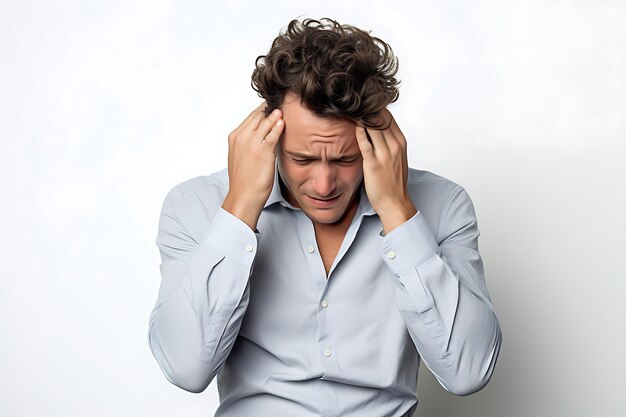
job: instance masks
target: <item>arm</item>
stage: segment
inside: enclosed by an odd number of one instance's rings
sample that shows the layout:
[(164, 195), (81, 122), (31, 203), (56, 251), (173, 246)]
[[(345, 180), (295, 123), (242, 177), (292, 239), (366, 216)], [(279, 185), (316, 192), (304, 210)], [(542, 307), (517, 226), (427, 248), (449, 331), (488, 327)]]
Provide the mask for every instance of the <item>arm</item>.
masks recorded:
[(245, 224), (221, 208), (217, 210), (204, 236), (192, 236), (179, 217), (169, 195), (163, 206), (156, 243), (160, 250), (162, 279), (157, 302), (150, 316), (148, 338), (151, 350), (168, 381), (190, 392), (203, 392), (225, 362), (236, 339), (249, 299), (248, 279), (251, 273), (259, 237)]
[[(275, 110), (266, 118), (263, 103), (244, 120), (229, 136), (229, 152), (228, 165), (229, 189), (224, 201), (212, 201), (208, 206), (209, 210), (222, 203), (215, 213), (208, 213), (194, 192), (181, 196), (174, 189), (165, 200), (160, 220), (157, 242), (162, 258), (161, 270), (162, 278), (158, 299), (150, 318), (148, 338), (152, 352), (168, 380), (180, 387), (191, 392), (202, 392), (222, 367), (234, 345), (249, 301), (248, 279), (251, 275), (259, 237), (254, 231), (263, 207), (271, 191), (274, 179), (275, 148), (284, 127), (281, 111)], [(178, 213), (186, 213), (184, 221)], [(181, 206), (179, 212), (174, 201)]]
[(448, 202), (441, 221), (443, 240), (438, 243), (421, 214), (417, 214), (400, 226), (394, 229), (383, 238), (383, 256), (387, 265), (397, 279), (396, 299), (401, 313), (405, 320), (410, 335), (422, 359), (444, 388), (458, 395), (466, 395), (478, 391), (488, 383), (494, 369), (501, 343), (501, 332), (486, 288), (482, 262), (478, 249), (479, 232), (473, 206), (470, 198), (464, 189), (457, 187)]
[(364, 181), (368, 196), (383, 225), (385, 235), (382, 246), (384, 259), (392, 273), (397, 277), (396, 301), (406, 323), (410, 335), (422, 359), (444, 387), (455, 394), (464, 395), (480, 390), (490, 379), (499, 352), (501, 337), (499, 325), (491, 305), (485, 284), (482, 264), (477, 241), (479, 234), (474, 208), (468, 194), (460, 186), (453, 192), (446, 204), (440, 225), (442, 238), (439, 243), (409, 197), (408, 185), (407, 141), (388, 110), (384, 110), (381, 114), (387, 128), (380, 130), (366, 130), (361, 126), (356, 126), (356, 136), (363, 158)]

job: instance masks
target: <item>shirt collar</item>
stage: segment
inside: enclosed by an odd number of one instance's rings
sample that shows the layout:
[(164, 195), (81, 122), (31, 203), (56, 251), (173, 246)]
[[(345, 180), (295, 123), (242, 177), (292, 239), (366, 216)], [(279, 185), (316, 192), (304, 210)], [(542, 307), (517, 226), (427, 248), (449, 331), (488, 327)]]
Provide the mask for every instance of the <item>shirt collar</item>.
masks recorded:
[(280, 188), (278, 167), (278, 163), (276, 160), (275, 166), (274, 183), (269, 197), (265, 204), (264, 209), (270, 206), (273, 204), (278, 203), (284, 207), (287, 207), (293, 209), (298, 209), (287, 202), (287, 201), (282, 195)]
[[(269, 197), (265, 204), (264, 209), (278, 202), (281, 206), (295, 210), (302, 210), (290, 204), (282, 195), (280, 187), (278, 167), (278, 163), (276, 161), (275, 168), (274, 183)], [(360, 196), (355, 218), (362, 215), (372, 215), (376, 214), (375, 210), (372, 207), (365, 191), (364, 182), (362, 181), (359, 187)]]

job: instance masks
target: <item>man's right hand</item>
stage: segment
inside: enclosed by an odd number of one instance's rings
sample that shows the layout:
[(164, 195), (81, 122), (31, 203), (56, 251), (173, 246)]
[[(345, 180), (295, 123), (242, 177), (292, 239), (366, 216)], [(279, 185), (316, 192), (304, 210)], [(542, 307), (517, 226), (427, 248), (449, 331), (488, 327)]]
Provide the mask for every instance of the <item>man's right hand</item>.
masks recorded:
[(243, 221), (254, 231), (261, 212), (271, 192), (274, 183), (275, 165), (275, 149), (284, 128), (281, 110), (275, 109), (266, 119), (264, 110), (268, 103), (264, 102), (247, 117), (229, 136), (228, 173), (230, 186), (229, 191), (223, 203), (222, 208)]

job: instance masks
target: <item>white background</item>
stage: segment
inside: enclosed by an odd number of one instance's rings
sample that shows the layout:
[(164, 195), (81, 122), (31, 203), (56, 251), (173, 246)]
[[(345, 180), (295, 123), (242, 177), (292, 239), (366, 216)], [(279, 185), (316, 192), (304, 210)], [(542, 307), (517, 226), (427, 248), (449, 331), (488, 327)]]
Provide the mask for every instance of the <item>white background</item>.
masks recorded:
[(159, 255), (154, 243), (161, 204), (168, 189), (196, 175), (207, 175), (226, 166), (227, 135), (260, 102), (248, 83), (256, 56), (266, 52), (273, 38), (294, 16), (329, 17), (367, 29), (391, 44), (400, 60), (401, 97), (391, 108), (409, 141), (410, 165), (442, 174), (466, 187), (474, 201), (482, 234), (480, 240), (489, 286), (505, 337), (501, 356), (490, 386), (470, 397), (456, 397), (439, 387), (425, 368), (420, 372), (418, 416), (542, 417), (626, 416), (626, 336), (626, 168), (626, 3), (615, 1), (320, 1), (283, 4), (273, 1), (219, 3), (193, 0), (21, 1), (0, 0), (0, 252), (2, 268), (0, 298), (0, 416), (211, 416), (219, 403), (215, 380), (203, 394), (190, 394), (168, 383), (147, 348), (147, 323), (159, 287)]

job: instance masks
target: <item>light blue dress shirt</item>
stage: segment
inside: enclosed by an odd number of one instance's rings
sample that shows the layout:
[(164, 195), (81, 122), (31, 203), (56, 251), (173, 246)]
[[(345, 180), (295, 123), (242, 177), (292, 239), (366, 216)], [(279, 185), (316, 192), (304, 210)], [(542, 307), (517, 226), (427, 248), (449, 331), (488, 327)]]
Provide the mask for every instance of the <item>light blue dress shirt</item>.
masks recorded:
[(148, 341), (153, 354), (167, 379), (187, 391), (202, 392), (217, 374), (220, 405), (215, 416), (328, 417), (391, 417), (410, 416), (417, 406), (417, 368), (422, 360), (446, 390), (463, 396), (481, 389), (491, 377), (500, 348), (501, 334), (485, 283), (482, 261), (478, 249), (479, 232), (473, 205), (466, 191), (460, 186), (431, 172), (409, 169), (408, 192), (419, 213), (384, 236), (382, 225), (361, 184), (358, 208), (327, 278), (317, 245), (312, 222), (301, 209), (293, 207), (281, 196), (277, 171), (273, 189), (260, 217), (256, 231), (220, 207), (228, 191), (227, 169), (207, 177), (194, 178), (173, 188), (164, 200), (156, 244), (160, 250), (162, 279), (157, 301), (149, 320)]

